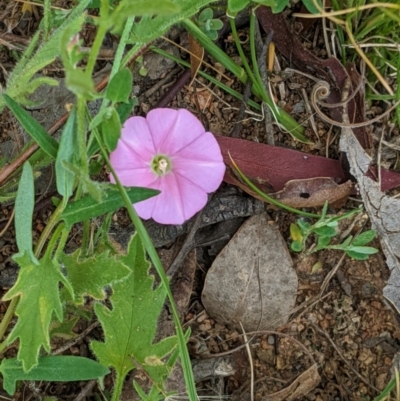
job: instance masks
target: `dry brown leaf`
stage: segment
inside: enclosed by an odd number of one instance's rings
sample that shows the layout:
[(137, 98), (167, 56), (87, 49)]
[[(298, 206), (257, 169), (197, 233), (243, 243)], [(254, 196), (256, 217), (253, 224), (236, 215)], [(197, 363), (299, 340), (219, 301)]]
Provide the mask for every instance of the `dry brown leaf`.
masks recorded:
[(320, 178), (316, 178), (301, 180), (293, 180), (288, 182), (285, 186), (283, 190), (269, 195), (287, 205), (295, 208), (314, 207), (323, 206), (327, 200), (329, 204), (346, 201), (353, 188), (353, 184), (350, 180), (340, 185), (335, 182), (332, 178), (322, 177)]
[(202, 63), (204, 55), (204, 49), (190, 33), (188, 34), (189, 46), (190, 55), (191, 75), (192, 79), (189, 85), (190, 86), (191, 86), (193, 82)]
[(209, 315), (222, 324), (232, 325), (239, 328), (239, 321), (243, 324), (245, 331), (253, 331), (259, 329), (275, 329), (285, 323), (295, 303), (298, 282), (291, 258), (285, 242), (276, 226), (268, 222), (266, 213), (248, 219), (214, 261), (206, 277), (202, 297), (202, 301)]
[(303, 373), (290, 385), (283, 390), (272, 394), (262, 400), (263, 401), (293, 401), (297, 399), (301, 399), (316, 387), (320, 383), (321, 378), (318, 372), (317, 364), (313, 364), (308, 370)]
[(400, 200), (386, 195), (380, 189), (379, 184), (364, 174), (367, 173), (371, 163), (371, 158), (363, 149), (360, 145), (352, 130), (348, 128), (343, 128), (340, 143), (340, 149), (346, 153), (350, 166), (350, 171), (357, 180), (360, 193), (364, 202), (364, 206), (370, 218), (372, 227), (376, 231), (381, 244), (382, 249), (386, 257), (386, 263), (391, 273), (390, 277), (386, 286), (383, 290), (383, 294), (396, 308), (400, 314), (400, 264), (399, 260), (400, 256)]

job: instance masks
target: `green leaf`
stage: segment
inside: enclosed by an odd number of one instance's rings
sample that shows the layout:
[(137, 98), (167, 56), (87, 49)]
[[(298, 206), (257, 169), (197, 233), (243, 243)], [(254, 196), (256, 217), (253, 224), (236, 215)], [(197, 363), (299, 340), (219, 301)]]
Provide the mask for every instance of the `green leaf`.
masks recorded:
[(128, 68), (123, 68), (114, 75), (109, 84), (107, 88), (106, 94), (106, 98), (110, 100), (111, 102), (116, 103), (121, 102), (128, 103), (130, 95), (132, 91), (132, 85), (133, 79), (132, 74)]
[(336, 234), (337, 233), (335, 228), (327, 226), (322, 226), (324, 227), (317, 227), (312, 229), (312, 231), (316, 234), (320, 236), (330, 237), (334, 237)]
[(352, 243), (352, 245), (357, 246), (362, 246), (367, 244), (373, 240), (374, 239), (376, 235), (376, 231), (372, 230), (368, 230), (355, 237)]
[(25, 162), (23, 166), (22, 175), (19, 184), (15, 204), (15, 220), (16, 240), (19, 253), (13, 257), (15, 258), (24, 254), (25, 253), (30, 257), (32, 261), (37, 261), (33, 254), (32, 245), (32, 222), (34, 206), (34, 183), (33, 172), (29, 162)]
[[(35, 87), (35, 79), (32, 79), (36, 73), (44, 68), (56, 59), (60, 55), (61, 45), (61, 38), (65, 30), (79, 18), (83, 13), (90, 1), (91, 0), (81, 0), (79, 4), (75, 6), (65, 19), (61, 26), (54, 31), (48, 41), (43, 43), (33, 56), (32, 55), (40, 37), (41, 32), (38, 30), (23, 57), (9, 77), (7, 83), (6, 94), (16, 100), (25, 104), (29, 103), (26, 97), (27, 94), (32, 93)], [(0, 111), (4, 104), (4, 98), (0, 96)]]
[(318, 14), (319, 12), (319, 10), (315, 7), (314, 2), (315, 1), (316, 1), (321, 8), (322, 8), (322, 0), (307, 0), (303, 0), (303, 3), (304, 5), (311, 14)]
[(93, 99), (97, 97), (95, 94), (96, 93), (95, 88), (94, 82), (92, 78), (88, 78), (84, 71), (80, 69), (73, 69), (75, 70), (70, 69), (67, 74), (65, 80), (65, 87), (78, 96), (83, 96), (89, 99)]
[(116, 149), (118, 141), (120, 137), (121, 133), (121, 123), (117, 112), (113, 106), (110, 110), (110, 116), (105, 116), (100, 126), (104, 142), (110, 152)]
[(66, 340), (69, 340), (77, 337), (77, 335), (73, 330), (80, 318), (81, 317), (77, 316), (69, 320), (61, 322), (53, 321), (50, 326), (50, 338), (57, 337), (62, 338)]
[(208, 8), (203, 9), (199, 15), (198, 17), (198, 21), (201, 22), (206, 22), (207, 20), (211, 20), (213, 17), (213, 11), (211, 8), (207, 7)]
[(219, 19), (212, 19), (209, 23), (209, 29), (212, 30), (216, 31), (222, 29), (223, 25), (223, 22)]
[(109, 369), (95, 361), (87, 358), (76, 356), (44, 356), (39, 359), (37, 366), (28, 372), (24, 371), (20, 363), (16, 358), (8, 359), (3, 359), (0, 366), (0, 371), (3, 376), (3, 385), (8, 394), (13, 395), (16, 389), (16, 382), (22, 380), (31, 381), (53, 381), (60, 382), (77, 381), (99, 379), (109, 373)]
[[(175, 2), (180, 8), (180, 12), (172, 15), (160, 15), (156, 12), (157, 15), (150, 17), (145, 16), (137, 23), (133, 26), (132, 33), (130, 40), (133, 43), (147, 43), (161, 36), (174, 24), (179, 23), (182, 19), (191, 17), (198, 12), (198, 10), (213, 2), (215, 0), (176, 0)], [(153, 4), (157, 4), (155, 1)]]
[(235, 18), (237, 14), (245, 8), (250, 4), (250, 0), (228, 0), (228, 5), (226, 13), (228, 17), (233, 18)]
[(110, 285), (116, 281), (126, 278), (130, 273), (130, 269), (114, 256), (110, 256), (109, 253), (102, 253), (92, 257), (79, 260), (81, 250), (79, 249), (72, 254), (62, 254), (60, 260), (65, 266), (68, 274), (67, 277), (74, 290), (75, 296), (75, 303), (80, 304), (84, 304), (84, 296), (87, 295), (97, 300), (104, 300), (107, 294), (103, 291), (105, 286)]
[(54, 159), (56, 158), (59, 145), (56, 140), (49, 136), (46, 130), (26, 111), (20, 106), (10, 97), (3, 93), (3, 97), (7, 105), (25, 130), (37, 143), (46, 153)]
[(353, 246), (351, 245), (346, 251), (356, 252), (356, 253), (369, 255), (378, 253), (378, 249), (374, 248), (375, 247), (361, 246)]
[(163, 360), (173, 351), (177, 344), (176, 336), (165, 338), (157, 343), (153, 343), (156, 332), (158, 318), (163, 306), (166, 295), (166, 288), (160, 284), (154, 289), (154, 277), (147, 274), (151, 264), (146, 260), (143, 246), (138, 236), (134, 235), (130, 242), (127, 255), (120, 259), (128, 266), (132, 272), (125, 281), (115, 283), (112, 287), (113, 293), (110, 298), (112, 310), (99, 303), (95, 305), (95, 312), (104, 330), (104, 342), (93, 341), (91, 345), (94, 352), (101, 363), (106, 366), (111, 366), (116, 370), (118, 383), (116, 383), (116, 387), (121, 383), (129, 372), (137, 367), (143, 368), (149, 375), (155, 383), (162, 387), (163, 383), (171, 368)]
[(288, 5), (289, 7), (290, 1), (288, 0), (252, 0), (256, 3), (271, 7), (271, 9), (274, 14), (282, 12)]
[(363, 253), (359, 253), (347, 250), (347, 251), (344, 252), (350, 257), (356, 260), (367, 260), (369, 255)]
[(49, 327), (54, 313), (60, 322), (63, 320), (63, 315), (62, 306), (59, 296), (59, 282), (63, 283), (72, 293), (72, 289), (61, 272), (58, 266), (49, 259), (43, 258), (35, 266), (26, 253), (13, 259), (21, 266), (17, 281), (14, 285), (5, 295), (3, 299), (5, 301), (10, 300), (15, 297), (21, 297), (15, 312), (19, 319), (5, 342), (9, 344), (19, 338), (19, 343), (18, 360), (22, 361), (23, 371), (28, 371), (38, 364), (38, 360), (39, 352), (42, 346), (49, 352), (50, 350)]
[(86, 191), (89, 192), (90, 196), (100, 204), (103, 200), (104, 184), (91, 180), (89, 176), (78, 167), (77, 166), (64, 161), (63, 164), (65, 168), (71, 171), (75, 175), (78, 180), (80, 184), (82, 184)]
[(66, 162), (77, 165), (79, 164), (79, 153), (76, 123), (76, 109), (73, 108), (63, 129), (60, 141), (60, 145), (55, 164), (57, 192), (64, 197), (68, 198), (72, 195), (75, 181), (75, 174), (65, 166), (64, 162)]
[(123, 124), (128, 118), (132, 112), (134, 106), (137, 104), (138, 100), (135, 96), (135, 98), (129, 99), (128, 103), (122, 103), (117, 106), (117, 112), (120, 118), (121, 123)]
[[(113, 212), (124, 205), (124, 203), (117, 189), (109, 185), (103, 185), (106, 188), (103, 201), (99, 203), (89, 195), (87, 195), (76, 201), (69, 203), (61, 214), (61, 217), (69, 228), (76, 223), (88, 220), (92, 218), (100, 216), (107, 213)], [(126, 190), (133, 204), (134, 203), (147, 199), (158, 194), (160, 192), (152, 189), (137, 187), (133, 187)]]
[(295, 241), (301, 242), (303, 240), (303, 236), (298, 225), (293, 223), (291, 223), (290, 226), (290, 234), (291, 238)]
[(298, 241), (293, 241), (291, 244), (291, 249), (295, 252), (301, 252), (303, 249), (302, 243)]
[(305, 221), (302, 219), (298, 219), (297, 221), (297, 225), (299, 226), (301, 231), (303, 235), (307, 233), (310, 229), (311, 228), (311, 224), (310, 223)]
[(327, 247), (329, 245), (332, 238), (331, 236), (319, 236), (318, 239), (317, 246), (318, 250)]

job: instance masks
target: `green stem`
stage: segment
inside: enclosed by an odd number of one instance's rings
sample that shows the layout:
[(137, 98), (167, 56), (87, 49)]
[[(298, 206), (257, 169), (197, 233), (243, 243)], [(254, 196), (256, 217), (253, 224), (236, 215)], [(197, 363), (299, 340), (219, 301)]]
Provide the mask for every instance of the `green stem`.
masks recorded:
[(118, 373), (116, 375), (116, 379), (114, 385), (111, 401), (118, 401), (122, 392), (123, 388), (124, 376)]
[(101, 49), (102, 44), (109, 27), (105, 22), (100, 22), (96, 36), (91, 48), (88, 60), (85, 71), (87, 78), (91, 80), (95, 64), (97, 60), (98, 55)]
[(253, 86), (255, 89), (256, 93), (261, 94), (262, 92), (257, 81), (256, 80), (252, 71), (249, 65), (240, 42), (236, 27), (235, 22), (233, 18), (229, 18), (229, 22), (231, 27), (232, 33), (233, 38), (240, 57), (245, 69), (248, 76), (252, 82)]
[(87, 176), (89, 171), (88, 167), (89, 165), (87, 157), (86, 144), (86, 130), (85, 123), (86, 101), (83, 96), (77, 96), (77, 132), (79, 155), (80, 161), (80, 165), (84, 175)]

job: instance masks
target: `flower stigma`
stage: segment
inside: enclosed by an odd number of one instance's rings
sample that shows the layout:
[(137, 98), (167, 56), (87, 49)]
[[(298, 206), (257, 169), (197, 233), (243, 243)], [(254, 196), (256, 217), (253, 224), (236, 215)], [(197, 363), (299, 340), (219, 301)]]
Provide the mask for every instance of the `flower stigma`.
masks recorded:
[(161, 176), (165, 175), (169, 172), (171, 171), (171, 163), (170, 158), (164, 155), (156, 155), (152, 160), (151, 164), (151, 168), (156, 175)]

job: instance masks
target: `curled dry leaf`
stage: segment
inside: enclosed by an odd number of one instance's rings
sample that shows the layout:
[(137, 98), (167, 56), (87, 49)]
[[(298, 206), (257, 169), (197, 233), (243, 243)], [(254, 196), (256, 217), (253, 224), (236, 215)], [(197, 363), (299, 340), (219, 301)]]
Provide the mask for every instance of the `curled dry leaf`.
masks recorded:
[(400, 229), (400, 199), (387, 196), (380, 190), (379, 184), (366, 175), (371, 163), (371, 159), (367, 153), (363, 150), (351, 129), (343, 127), (341, 136), (340, 145), (341, 150), (346, 152), (350, 167), (351, 172), (358, 182), (360, 194), (364, 202), (364, 206), (370, 218), (373, 229), (377, 231), (378, 237), (380, 241), (382, 249), (386, 257), (386, 262), (391, 274), (387, 284), (383, 290), (383, 294), (396, 308), (400, 314)]
[(267, 329), (275, 329), (285, 323), (295, 303), (298, 282), (291, 258), (285, 242), (276, 226), (268, 222), (265, 214), (249, 218), (215, 260), (207, 274), (202, 295), (202, 301), (209, 315), (222, 324), (232, 325), (241, 330), (239, 322), (242, 322), (245, 332)]
[(301, 180), (293, 180), (288, 182), (285, 186), (283, 190), (269, 195), (287, 205), (295, 208), (314, 207), (323, 206), (326, 200), (330, 204), (334, 203), (336, 204), (345, 202), (353, 189), (353, 184), (350, 180), (340, 185), (336, 183), (330, 178), (316, 178)]

